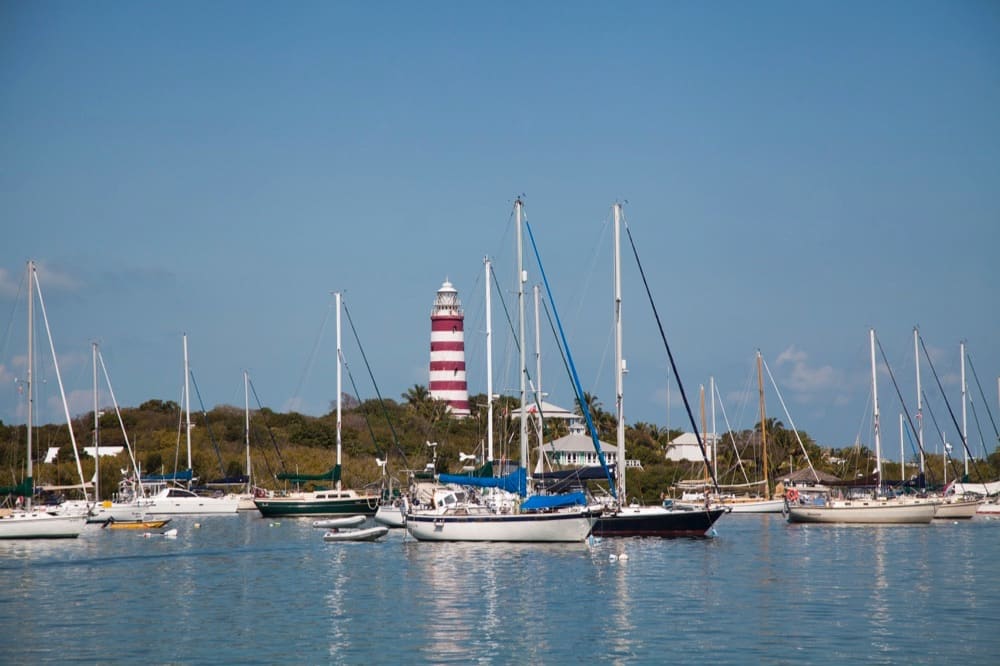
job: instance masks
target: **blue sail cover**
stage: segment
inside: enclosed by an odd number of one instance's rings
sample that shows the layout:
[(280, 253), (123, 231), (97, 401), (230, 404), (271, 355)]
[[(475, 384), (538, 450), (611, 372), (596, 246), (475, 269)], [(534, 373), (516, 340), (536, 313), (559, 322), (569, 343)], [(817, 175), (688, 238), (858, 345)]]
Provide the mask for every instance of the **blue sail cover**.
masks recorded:
[(437, 479), (442, 483), (451, 483), (460, 485), (484, 488), (499, 488), (509, 492), (516, 493), (523, 497), (527, 495), (527, 474), (525, 468), (520, 467), (512, 473), (502, 477), (479, 477), (467, 475), (440, 474)]
[(521, 504), (521, 510), (534, 510), (556, 508), (578, 505), (587, 506), (587, 500), (585, 494), (581, 492), (555, 495), (534, 495), (530, 497)]
[(193, 471), (189, 469), (168, 474), (160, 475), (149, 475), (141, 477), (141, 482), (152, 482), (175, 481), (191, 481), (193, 477)]

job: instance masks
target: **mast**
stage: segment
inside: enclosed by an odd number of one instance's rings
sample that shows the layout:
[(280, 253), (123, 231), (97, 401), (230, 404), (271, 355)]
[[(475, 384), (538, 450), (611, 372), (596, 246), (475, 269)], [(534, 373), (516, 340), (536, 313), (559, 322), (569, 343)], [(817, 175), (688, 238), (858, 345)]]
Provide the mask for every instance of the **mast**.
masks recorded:
[(766, 419), (765, 400), (762, 376), (762, 357), (759, 349), (757, 352), (757, 363), (759, 394), (759, 401), (761, 432), (762, 454), (763, 477), (765, 485), (764, 498), (767, 500), (771, 499), (769, 482), (767, 450)]
[[(341, 395), (342, 387), (342, 351), (341, 328), (341, 292), (335, 292), (336, 310), (336, 348), (337, 352), (336, 383), (337, 396), (336, 401), (336, 465), (339, 470), (341, 464), (342, 436), (342, 399)], [(336, 483), (337, 490), (340, 491), (342, 486), (339, 473)]]
[(919, 335), (918, 328), (914, 326), (914, 345), (916, 376), (917, 410), (917, 423), (918, 431), (917, 435), (918, 441), (921, 484), (923, 488), (925, 469), (924, 446), (922, 407), (922, 393), (921, 388), (919, 350), (918, 344), (919, 340)]
[(540, 311), (540, 285), (536, 283), (533, 287), (534, 307), (535, 358), (536, 371), (534, 391), (537, 411), (536, 418), (536, 423), (537, 441), (540, 449), (543, 441), (543, 412), (541, 408), (543, 397), (541, 382), (541, 360)]
[(965, 341), (960, 342), (961, 368), (961, 385), (962, 407), (962, 430), (961, 435), (963, 447), (964, 471), (965, 478), (967, 479), (969, 471), (969, 461), (967, 431), (967, 394), (966, 375), (965, 370), (966, 366), (965, 359)]
[(712, 455), (714, 476), (718, 480), (718, 449), (717, 444), (718, 440), (716, 420), (715, 400), (716, 396), (716, 391), (714, 381), (714, 376), (710, 376), (710, 405), (712, 440)]
[(245, 436), (246, 458), (247, 492), (252, 492), (252, 474), (250, 454), (250, 429), (249, 393), (249, 385), (248, 372), (244, 369), (245, 409)]
[(28, 300), (27, 304), (28, 324), (27, 364), (26, 385), (28, 397), (27, 408), (27, 479), (29, 491), (24, 503), (26, 510), (31, 511), (34, 491), (33, 478), (33, 395), (32, 377), (34, 359), (33, 342), (33, 322), (34, 280), (35, 266), (32, 259), (28, 263)]
[(870, 346), (872, 383), (873, 405), (873, 419), (875, 450), (876, 457), (877, 489), (877, 493), (881, 495), (882, 485), (881, 457), (879, 415), (876, 366), (875, 345), (875, 332), (873, 328), (870, 331)]
[(900, 464), (901, 471), (900, 472), (900, 478), (901, 482), (905, 482), (906, 479), (905, 474), (905, 454), (904, 441), (905, 437), (904, 428), (904, 414), (900, 411), (899, 418), (900, 450), (901, 451)]
[(191, 431), (190, 406), (190, 400), (189, 379), (190, 375), (189, 366), (188, 347), (186, 333), (183, 333), (183, 340), (184, 368), (184, 390), (185, 404), (186, 424), (187, 468), (193, 471), (192, 460)]
[(622, 297), (620, 247), (621, 203), (615, 203), (613, 207), (614, 231), (614, 260), (613, 264), (614, 280), (615, 355), (616, 381), (616, 414), (617, 418), (616, 441), (618, 456), (616, 473), (622, 503), (627, 501), (626, 479), (625, 422), (623, 407), (623, 374), (625, 370), (623, 355), (622, 332)]
[(491, 262), (488, 256), (484, 257), (485, 275), (486, 340), (487, 370), (487, 407), (488, 417), (487, 440), (487, 461), (492, 463), (494, 442), (493, 437), (493, 397), (492, 338), (491, 282)]
[(59, 390), (70, 439), (73, 449), (76, 466), (85, 501), (89, 502), (86, 485), (78, 448), (74, 432), (64, 385), (62, 381), (57, 357), (40, 285), (37, 276), (37, 270), (33, 267), (33, 275), (38, 296), (39, 304), (45, 327), (54, 369)]
[(98, 387), (97, 364), (97, 342), (92, 342), (93, 390), (94, 430), (95, 464), (95, 502), (100, 502), (100, 468), (99, 464), (100, 454), (99, 426), (98, 409)]
[[(707, 429), (705, 407), (705, 388), (702, 383), (699, 387), (700, 416), (702, 437), (702, 441), (704, 441)], [(703, 463), (704, 478), (707, 494), (708, 483), (710, 475), (707, 461)]]
[[(522, 237), (522, 200), (518, 197), (515, 202), (515, 214), (516, 222), (518, 286), (518, 323), (519, 368), (520, 380), (519, 384), (520, 406), (520, 430), (519, 435), (521, 464), (526, 470), (530, 470), (527, 443), (527, 435), (526, 374), (525, 316), (524, 293), (524, 285), (528, 278), (523, 266)], [(586, 405), (582, 405), (581, 409), (586, 409)]]

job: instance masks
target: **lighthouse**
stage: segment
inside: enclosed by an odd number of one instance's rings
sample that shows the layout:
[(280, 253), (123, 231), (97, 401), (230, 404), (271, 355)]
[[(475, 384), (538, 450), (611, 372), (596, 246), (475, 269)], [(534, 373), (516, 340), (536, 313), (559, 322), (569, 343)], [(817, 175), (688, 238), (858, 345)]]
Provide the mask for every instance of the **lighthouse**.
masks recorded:
[(437, 292), (431, 316), (430, 360), (429, 373), (429, 391), (431, 398), (446, 402), (452, 415), (460, 418), (469, 416), (470, 412), (469, 407), (464, 350), (464, 316), (456, 288), (446, 279)]

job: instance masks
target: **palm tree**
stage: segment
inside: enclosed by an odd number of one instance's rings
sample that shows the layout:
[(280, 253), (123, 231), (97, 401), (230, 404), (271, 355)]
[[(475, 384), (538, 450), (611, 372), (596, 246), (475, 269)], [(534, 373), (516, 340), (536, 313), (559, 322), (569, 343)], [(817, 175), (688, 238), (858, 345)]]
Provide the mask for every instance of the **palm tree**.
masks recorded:
[(417, 409), (429, 401), (431, 398), (429, 391), (425, 385), (416, 384), (401, 395), (407, 404)]

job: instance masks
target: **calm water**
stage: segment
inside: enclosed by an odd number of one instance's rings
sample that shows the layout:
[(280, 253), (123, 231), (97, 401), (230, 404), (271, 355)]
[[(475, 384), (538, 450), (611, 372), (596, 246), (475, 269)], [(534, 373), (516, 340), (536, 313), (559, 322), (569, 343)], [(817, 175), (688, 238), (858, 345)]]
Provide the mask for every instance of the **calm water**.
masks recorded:
[(715, 539), (606, 539), (594, 545), (418, 544), (397, 530), (378, 543), (325, 543), (308, 520), (267, 521), (252, 513), (228, 517), (175, 518), (176, 539), (90, 528), (81, 539), (68, 541), (0, 543), (0, 663), (229, 663), (252, 664), (494, 663), (701, 663), (836, 664), (851, 660), (865, 663), (1000, 664), (1000, 520), (918, 526), (864, 527), (791, 526), (777, 516), (725, 516), (719, 522)]

